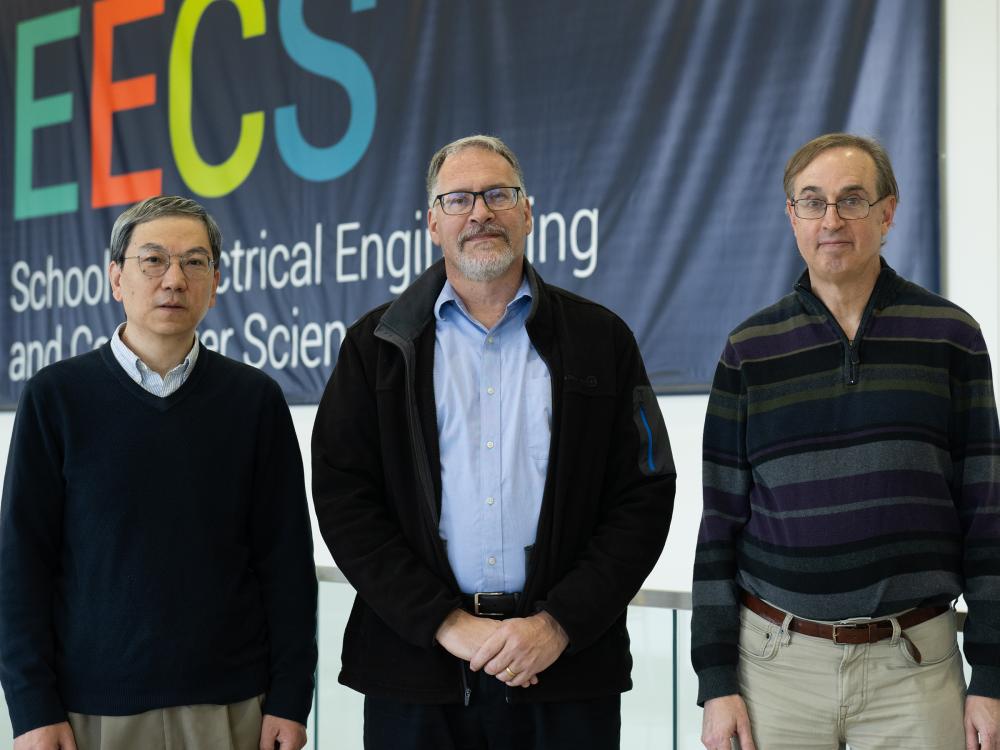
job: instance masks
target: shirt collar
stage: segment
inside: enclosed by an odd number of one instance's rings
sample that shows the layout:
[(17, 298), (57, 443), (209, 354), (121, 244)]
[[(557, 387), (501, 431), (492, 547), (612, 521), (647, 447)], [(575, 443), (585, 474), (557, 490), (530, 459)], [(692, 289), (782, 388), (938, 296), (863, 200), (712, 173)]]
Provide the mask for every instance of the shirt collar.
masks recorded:
[[(151, 368), (125, 344), (121, 336), (122, 331), (126, 328), (126, 323), (122, 323), (115, 329), (111, 341), (111, 347), (116, 359), (131, 378), (137, 383), (142, 383), (144, 372), (152, 372)], [(167, 375), (180, 370), (181, 373), (186, 373), (192, 370), (197, 360), (200, 349), (200, 344), (197, 335), (195, 335), (193, 344), (186, 356), (180, 363), (169, 371)]]
[[(437, 320), (445, 320), (445, 314), (444, 307), (451, 302), (467, 317), (472, 318), (464, 303), (458, 295), (450, 281), (446, 279), (434, 305), (434, 314)], [(522, 276), (521, 282), (512, 300), (507, 304), (506, 309), (509, 311), (523, 300), (532, 300), (530, 286), (526, 274)]]

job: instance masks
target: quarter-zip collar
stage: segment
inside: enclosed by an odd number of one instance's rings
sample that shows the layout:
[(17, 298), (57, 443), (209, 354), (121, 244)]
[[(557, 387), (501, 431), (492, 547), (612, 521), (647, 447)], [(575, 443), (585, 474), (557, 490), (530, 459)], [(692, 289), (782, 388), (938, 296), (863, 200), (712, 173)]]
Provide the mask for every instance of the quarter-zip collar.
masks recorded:
[(804, 307), (812, 314), (824, 317), (827, 324), (841, 342), (844, 352), (844, 383), (849, 386), (856, 385), (860, 379), (861, 349), (864, 337), (875, 315), (891, 303), (904, 282), (887, 263), (884, 258), (880, 258), (880, 272), (865, 308), (854, 341), (849, 339), (828, 308), (812, 290), (808, 269), (803, 272), (794, 286), (794, 290)]

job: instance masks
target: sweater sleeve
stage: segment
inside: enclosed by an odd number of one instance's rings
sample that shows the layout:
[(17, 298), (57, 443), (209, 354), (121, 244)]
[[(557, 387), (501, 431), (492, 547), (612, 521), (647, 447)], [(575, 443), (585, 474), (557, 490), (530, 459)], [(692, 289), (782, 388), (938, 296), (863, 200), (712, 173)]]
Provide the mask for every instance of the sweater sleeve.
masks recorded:
[[(569, 638), (568, 653), (575, 653), (590, 646), (607, 631), (626, 608), (658, 560), (668, 533), (673, 510), (676, 476), (668, 435), (655, 395), (650, 386), (637, 344), (623, 323), (616, 321), (614, 334), (617, 366), (611, 439), (601, 491), (599, 515), (580, 556), (569, 570), (549, 590), (538, 606), (551, 614), (566, 631)], [(563, 401), (569, 399), (570, 383), (563, 385)], [(574, 441), (560, 437), (560, 442), (572, 445)]]
[(749, 494), (752, 478), (746, 455), (746, 397), (738, 356), (730, 341), (717, 367), (707, 409), (703, 442), (703, 512), (695, 555), (692, 595), (693, 601), (691, 644), (693, 665), (699, 680), (698, 705), (712, 698), (738, 693), (737, 673), (739, 624), (739, 601), (736, 581), (737, 565), (736, 544), (740, 531), (749, 519)]
[(959, 512), (964, 538), (963, 550), (964, 596), (969, 609), (964, 631), (964, 653), (973, 670), (968, 693), (1000, 699), (1000, 435), (989, 358), (982, 336), (976, 328), (974, 339), (968, 350), (960, 350), (956, 355), (959, 362), (952, 379), (952, 425), (951, 448), (955, 467), (952, 483), (952, 493)]
[(0, 518), (0, 675), (15, 736), (36, 728), (65, 721), (67, 717), (57, 690), (53, 622), (53, 600), (60, 559), (64, 488), (61, 456), (63, 442), (48, 421), (35, 381), (28, 383), (21, 397), (15, 420), (6, 469)]
[(305, 724), (311, 707), (317, 658), (316, 629), (317, 586), (308, 507), (305, 490), (301, 455), (289, 410), (277, 385), (271, 381), (271, 390), (263, 406), (265, 413), (260, 420), (254, 471), (254, 501), (251, 536), (253, 564), (261, 585), (269, 640), (270, 679), (262, 712)]

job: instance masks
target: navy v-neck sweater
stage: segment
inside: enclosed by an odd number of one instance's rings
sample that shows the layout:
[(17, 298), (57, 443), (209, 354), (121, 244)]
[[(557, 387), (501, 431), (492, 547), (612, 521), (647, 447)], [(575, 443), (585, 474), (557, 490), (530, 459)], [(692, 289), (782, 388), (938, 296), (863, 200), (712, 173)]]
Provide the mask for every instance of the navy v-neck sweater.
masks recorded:
[(127, 715), (174, 705), (233, 703), (266, 692), (264, 712), (305, 723), (310, 706), (316, 657), (315, 632), (316, 583), (301, 458), (287, 406), (277, 384), (262, 372), (203, 349), (187, 382), (168, 398), (154, 397), (128, 378), (107, 344), (96, 351), (51, 365), (29, 380), (19, 402), (6, 471), (0, 519), (0, 674), (15, 734), (66, 719), (66, 711), (105, 715)]

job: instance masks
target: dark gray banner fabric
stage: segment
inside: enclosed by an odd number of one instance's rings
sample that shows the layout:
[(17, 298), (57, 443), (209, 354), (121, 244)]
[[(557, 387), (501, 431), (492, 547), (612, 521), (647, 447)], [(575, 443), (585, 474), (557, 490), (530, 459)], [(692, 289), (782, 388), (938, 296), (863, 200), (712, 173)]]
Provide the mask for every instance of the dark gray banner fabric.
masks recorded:
[(107, 242), (113, 220), (129, 203), (160, 193), (188, 195), (205, 204), (225, 234), (218, 303), (199, 328), (204, 344), (270, 372), (293, 403), (315, 403), (333, 368), (346, 327), (366, 310), (399, 294), (439, 254), (426, 233), (425, 163), (441, 144), (470, 133), (491, 132), (507, 140), (522, 160), (536, 221), (526, 253), (546, 280), (601, 302), (619, 313), (635, 332), (657, 391), (705, 390), (728, 331), (754, 310), (786, 294), (802, 267), (784, 211), (781, 171), (794, 149), (817, 134), (842, 130), (877, 136), (893, 157), (902, 197), (884, 254), (903, 275), (936, 290), (939, 240), (938, 150), (939, 4), (936, 0), (848, 0), (821, 4), (779, 0), (619, 0), (615, 2), (487, 0), (6, 0), (0, 7), (0, 288), (2, 292), (0, 406), (13, 407), (25, 380), (45, 364), (91, 349), (106, 340), (123, 314), (109, 294)]

